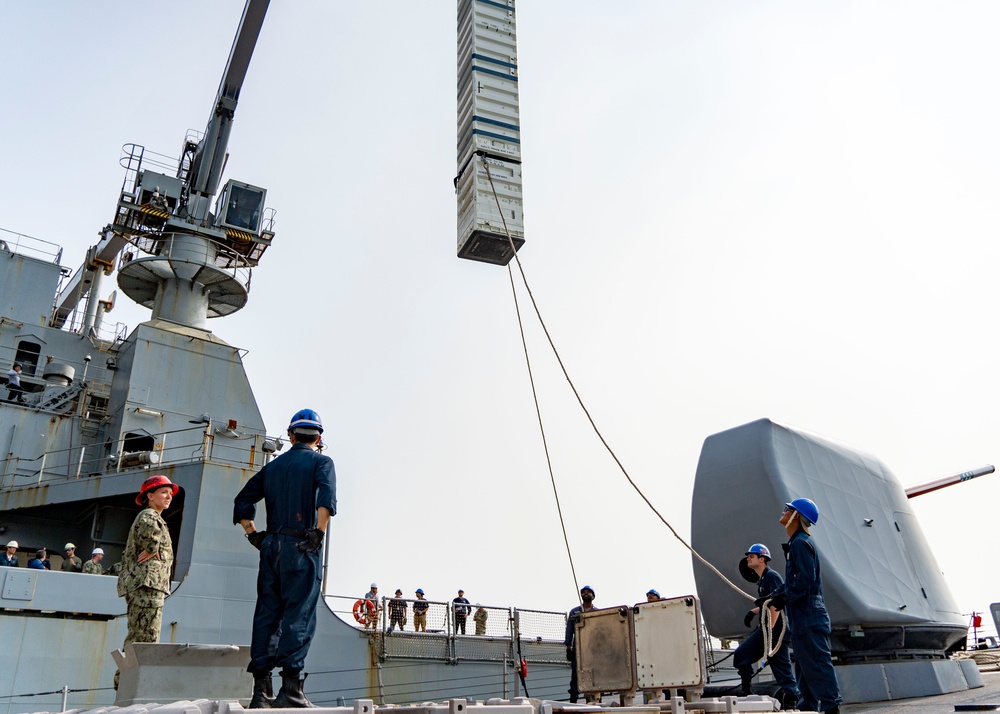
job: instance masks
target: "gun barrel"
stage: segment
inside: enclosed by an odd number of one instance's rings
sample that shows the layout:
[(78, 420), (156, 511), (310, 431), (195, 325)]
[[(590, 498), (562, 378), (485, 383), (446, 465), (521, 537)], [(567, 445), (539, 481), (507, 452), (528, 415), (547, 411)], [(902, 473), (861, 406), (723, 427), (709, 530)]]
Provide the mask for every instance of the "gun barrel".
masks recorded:
[(988, 463), (987, 465), (968, 471), (907, 488), (904, 492), (908, 498), (912, 498), (922, 495), (984, 475), (995, 472), (995, 467)]

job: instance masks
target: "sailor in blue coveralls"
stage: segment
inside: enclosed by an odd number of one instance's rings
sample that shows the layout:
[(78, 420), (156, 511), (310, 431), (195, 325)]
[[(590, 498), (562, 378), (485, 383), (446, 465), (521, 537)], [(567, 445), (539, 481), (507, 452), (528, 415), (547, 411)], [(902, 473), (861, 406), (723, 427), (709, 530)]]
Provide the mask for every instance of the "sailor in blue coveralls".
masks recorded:
[(823, 599), (820, 572), (820, 563), (815, 546), (811, 541), (808, 529), (818, 521), (819, 514), (815, 503), (806, 498), (797, 498), (786, 504), (780, 520), (790, 539), (783, 547), (786, 555), (785, 583), (772, 593), (772, 605), (779, 609), (783, 608), (787, 618), (795, 660), (795, 670), (800, 693), (798, 709), (839, 714), (839, 706), (842, 701), (832, 659), (830, 646), (831, 622)]
[(572, 608), (569, 612), (567, 618), (564, 644), (567, 650), (567, 658), (571, 666), (571, 675), (569, 687), (570, 703), (577, 703), (579, 696), (578, 685), (577, 658), (575, 632), (575, 626), (581, 613), (590, 611), (594, 609), (595, 591), (588, 584), (580, 589), (581, 604)]
[[(288, 427), (291, 449), (267, 464), (247, 482), (235, 499), (233, 520), (243, 526), (249, 541), (260, 550), (257, 595), (248, 671), (254, 675), (254, 688), (250, 708), (303, 708), (312, 706), (302, 692), (304, 662), (316, 630), (316, 610), (321, 584), (321, 549), (329, 519), (336, 514), (336, 481), (333, 461), (317, 451), (323, 429), (319, 416), (307, 408), (295, 414)], [(267, 529), (262, 532), (256, 530), (253, 521), (257, 503), (263, 499), (267, 508)], [(276, 697), (272, 697), (271, 671), (276, 666), (281, 667), (282, 686)], [(270, 647), (272, 638), (280, 628), (276, 649)]]
[[(751, 546), (745, 553), (745, 559), (740, 568), (751, 582), (756, 577), (759, 605), (747, 612), (743, 623), (749, 627), (762, 608), (764, 603), (783, 582), (781, 576), (767, 565), (771, 559), (769, 548), (759, 543)], [(780, 689), (776, 694), (784, 709), (793, 709), (798, 700), (799, 694), (789, 655), (788, 637), (784, 625), (773, 627), (773, 638), (777, 639), (785, 631), (781, 644), (776, 654), (767, 658), (774, 678)], [(764, 622), (762, 618), (759, 626), (739, 645), (734, 654), (733, 663), (741, 677), (742, 696), (752, 695), (751, 682), (755, 666), (766, 654), (763, 632)]]

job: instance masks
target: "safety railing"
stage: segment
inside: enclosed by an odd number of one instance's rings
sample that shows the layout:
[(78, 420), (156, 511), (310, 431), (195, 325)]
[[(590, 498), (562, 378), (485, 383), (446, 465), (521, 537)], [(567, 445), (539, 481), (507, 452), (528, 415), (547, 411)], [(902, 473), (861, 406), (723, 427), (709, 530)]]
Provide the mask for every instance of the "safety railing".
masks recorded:
[[(475, 661), (553, 663), (562, 664), (566, 662), (565, 639), (566, 613), (479, 604), (464, 605), (448, 601), (382, 597), (377, 600), (355, 599), (327, 595), (327, 604), (341, 618), (361, 631), (369, 633), (381, 661), (397, 658), (442, 660), (452, 662), (463, 660)], [(467, 608), (463, 633), (461, 609)], [(422, 618), (423, 622), (418, 631), (418, 622)]]
[[(118, 340), (118, 336), (128, 332), (128, 326), (121, 322), (110, 323), (102, 321), (91, 329), (87, 329), (84, 337), (92, 338), (95, 348), (101, 351), (110, 351), (113, 344)], [(76, 334), (84, 332), (84, 325), (86, 301), (81, 301), (67, 315), (61, 329), (68, 332)]]
[[(59, 360), (58, 363), (72, 366), (75, 371), (72, 383), (64, 387), (54, 387), (43, 379), (47, 363), (39, 364), (25, 370), (28, 374), (22, 372), (21, 383), (23, 390), (21, 408), (67, 416), (82, 415), (84, 419), (99, 419), (106, 415), (106, 406), (110, 396), (111, 383), (107, 366), (100, 360)], [(15, 348), (0, 348), (0, 365), (14, 362)], [(0, 474), (6, 473), (0, 464)]]
[[(132, 236), (131, 241), (142, 251), (156, 257), (189, 262), (200, 262), (202, 257), (194, 258), (187, 237), (175, 234), (155, 235), (141, 234)], [(245, 258), (223, 243), (200, 236), (207, 246), (203, 258), (203, 264), (210, 265), (225, 273), (245, 286), (249, 286), (252, 274), (251, 266)], [(182, 246), (175, 254), (175, 242)]]
[[(78, 444), (65, 448), (46, 450), (34, 456), (8, 455), (0, 459), (0, 489), (35, 486), (70, 479), (195, 462), (212, 462), (254, 470), (261, 468), (271, 456), (277, 454), (280, 439), (254, 433), (241, 433), (229, 429), (217, 422), (213, 421), (207, 424), (153, 434), (154, 447), (146, 451), (125, 451), (123, 442)], [(149, 454), (156, 454), (154, 464)]]
[(0, 228), (0, 252), (7, 251), (54, 263), (59, 263), (61, 259), (62, 249), (59, 245), (24, 234)]
[(997, 629), (990, 612), (973, 612), (967, 615), (969, 622), (966, 641), (966, 649), (970, 651), (988, 649), (995, 649), (1000, 648), (1000, 640)]

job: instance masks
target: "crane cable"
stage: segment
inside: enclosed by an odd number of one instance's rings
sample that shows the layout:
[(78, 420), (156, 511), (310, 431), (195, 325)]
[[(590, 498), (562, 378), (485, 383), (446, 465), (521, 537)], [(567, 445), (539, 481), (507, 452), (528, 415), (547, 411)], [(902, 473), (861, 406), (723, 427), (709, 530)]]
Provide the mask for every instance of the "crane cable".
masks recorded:
[[(566, 368), (546, 325), (529, 284), (505, 219), (489, 167), (488, 158), (484, 156), (483, 164), (505, 232), (527, 293), (537, 318), (562, 372), (583, 412), (598, 438), (634, 490), (681, 544), (696, 558), (713, 572), (731, 588), (745, 598), (751, 600), (755, 599), (731, 581), (692, 547), (660, 513), (634, 481), (597, 426), (585, 405)], [(542, 429), (542, 438), (548, 463), (550, 476), (558, 505), (559, 500), (545, 436)], [(559, 515), (568, 554), (570, 548), (561, 509), (559, 507)], [(528, 353), (519, 308), (517, 314), (526, 357)], [(541, 417), (533, 378), (531, 384), (540, 426)], [(508, 268), (513, 289), (513, 273), (508, 262)], [(570, 553), (570, 563), (572, 568), (572, 557)], [(574, 583), (577, 584), (574, 569)]]
[(512, 271), (508, 265), (508, 272), (514, 300), (530, 384), (547, 465), (553, 490), (561, 528), (574, 583), (579, 598), (579, 586), (568, 538), (553, 470), (534, 380), (521, 314)]

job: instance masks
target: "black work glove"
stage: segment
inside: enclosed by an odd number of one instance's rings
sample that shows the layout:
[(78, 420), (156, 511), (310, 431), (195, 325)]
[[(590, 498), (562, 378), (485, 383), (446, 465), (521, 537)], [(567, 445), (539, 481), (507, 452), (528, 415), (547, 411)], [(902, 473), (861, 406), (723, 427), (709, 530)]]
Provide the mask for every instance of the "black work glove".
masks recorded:
[(770, 602), (770, 606), (775, 608), (777, 610), (782, 610), (786, 603), (786, 596), (783, 594), (777, 594)]
[(304, 540), (298, 542), (297, 546), (300, 551), (304, 553), (310, 553), (317, 552), (321, 548), (325, 533), (316, 527), (305, 530), (305, 536)]
[(567, 661), (572, 662), (574, 659), (574, 652), (572, 647), (570, 646), (566, 646)]
[(749, 610), (746, 614), (744, 618), (744, 625), (749, 628), (752, 627), (753, 620), (756, 614), (753, 610)]
[(262, 545), (267, 533), (266, 531), (256, 531), (245, 535), (247, 538), (251, 545), (258, 550), (262, 550)]
[(764, 597), (760, 597), (760, 598), (755, 599), (754, 603), (755, 607), (759, 607), (758, 608), (762, 607), (764, 603), (768, 598)]

